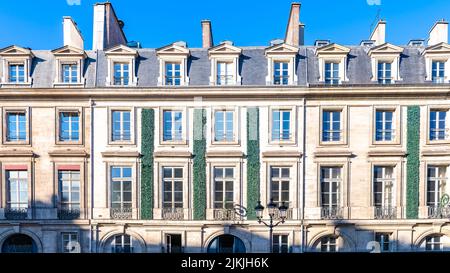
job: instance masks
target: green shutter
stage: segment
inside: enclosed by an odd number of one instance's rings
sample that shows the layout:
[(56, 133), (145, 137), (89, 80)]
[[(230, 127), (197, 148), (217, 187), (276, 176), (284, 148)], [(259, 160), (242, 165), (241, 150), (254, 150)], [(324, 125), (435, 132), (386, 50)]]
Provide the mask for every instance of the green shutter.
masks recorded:
[(420, 106), (409, 106), (407, 109), (407, 165), (406, 169), (407, 175), (407, 190), (406, 195), (407, 199), (406, 210), (406, 217), (409, 219), (418, 219), (419, 193), (419, 151), (420, 129)]
[(193, 192), (194, 196), (193, 209), (193, 216), (194, 220), (206, 220), (206, 162), (205, 158), (206, 148), (205, 130), (206, 122), (206, 115), (205, 110), (201, 109), (194, 109), (194, 123), (193, 127), (194, 131), (193, 156)]
[(259, 108), (247, 108), (247, 139), (248, 137), (247, 146), (247, 219), (252, 220), (256, 219), (256, 215), (254, 209), (257, 203), (260, 199), (259, 193), (260, 191), (260, 158), (259, 135)]

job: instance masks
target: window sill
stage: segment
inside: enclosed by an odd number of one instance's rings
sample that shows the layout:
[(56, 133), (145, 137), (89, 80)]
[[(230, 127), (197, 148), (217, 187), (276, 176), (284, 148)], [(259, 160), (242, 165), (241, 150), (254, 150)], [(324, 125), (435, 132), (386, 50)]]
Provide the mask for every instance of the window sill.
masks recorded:
[(239, 141), (213, 141), (211, 144), (211, 146), (240, 146)]
[(32, 83), (30, 82), (20, 83), (4, 82), (2, 84), (1, 82), (1, 87), (13, 87), (13, 88), (15, 87), (20, 88), (27, 87), (31, 87)]
[(285, 141), (269, 141), (269, 145), (274, 146), (296, 146), (296, 142), (293, 140), (287, 140)]
[(162, 146), (185, 146), (187, 145), (187, 141), (186, 140), (183, 140), (179, 141), (161, 141), (160, 144)]
[(76, 146), (76, 145), (80, 146), (84, 146), (82, 141), (81, 140), (77, 141), (61, 141), (57, 140), (55, 144), (55, 145), (60, 146), (68, 145), (71, 146)]
[(54, 88), (55, 87), (59, 87), (74, 88), (82, 88), (86, 85), (85, 84), (81, 82), (77, 83), (65, 83), (60, 82), (56, 83), (53, 83)]
[(450, 144), (450, 140), (431, 140), (427, 139), (426, 145), (430, 145), (431, 146), (435, 145)]
[(28, 140), (26, 141), (5, 141), (4, 140), (3, 145), (12, 146), (31, 146), (31, 145)]

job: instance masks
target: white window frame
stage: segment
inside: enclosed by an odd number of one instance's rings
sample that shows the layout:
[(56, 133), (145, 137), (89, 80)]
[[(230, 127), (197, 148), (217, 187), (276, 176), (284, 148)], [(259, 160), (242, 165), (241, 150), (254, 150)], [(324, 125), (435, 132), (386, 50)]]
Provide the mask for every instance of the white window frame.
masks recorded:
[[(135, 108), (125, 107), (113, 107), (108, 109), (108, 137), (109, 145), (131, 145), (131, 146), (135, 145), (135, 130), (136, 113)], [(114, 111), (125, 112), (130, 112), (130, 140), (113, 140), (113, 112), (116, 112)]]
[[(135, 193), (135, 180), (134, 175), (135, 177), (135, 171), (133, 166), (125, 164), (109, 164), (108, 169), (108, 174), (109, 196), (109, 200), (108, 205), (112, 210), (113, 206), (112, 194), (113, 194), (112, 188), (112, 184), (115, 183), (120, 183), (120, 191), (121, 195), (120, 200), (120, 209), (127, 208), (129, 207), (124, 207), (125, 202), (130, 204), (129, 209), (133, 209), (135, 207), (134, 203)], [(127, 182), (125, 181), (130, 181), (131, 185), (131, 200), (127, 201), (124, 202), (123, 194), (124, 194), (123, 186), (123, 182)], [(114, 168), (120, 168), (121, 170), (121, 176), (118, 178), (113, 178), (112, 175), (112, 169)], [(124, 177), (123, 174), (123, 170), (124, 168), (128, 168), (131, 170), (131, 174), (129, 178), (130, 179), (125, 179), (129, 177)]]
[[(269, 166), (268, 173), (269, 181), (268, 196), (268, 200), (271, 200), (273, 198), (272, 185), (273, 182), (278, 182), (278, 188), (277, 190), (279, 195), (277, 200), (273, 200), (275, 204), (281, 205), (282, 201), (284, 201), (286, 206), (290, 208), (291, 208), (293, 203), (294, 203), (294, 200), (292, 200), (292, 193), (294, 189), (292, 187), (292, 181), (294, 180), (292, 174), (292, 166), (274, 165), (276, 164)], [(282, 186), (284, 183), (281, 182), (286, 182), (286, 180), (289, 187), (288, 190), (288, 194), (289, 200), (287, 201), (282, 199), (282, 191), (283, 193)], [(289, 173), (289, 177), (286, 178), (282, 176), (282, 169), (288, 169)], [(272, 177), (272, 169), (278, 169), (279, 173), (278, 177)]]
[[(434, 59), (436, 60), (431, 60), (431, 79), (433, 83), (445, 83), (447, 78), (446, 73), (446, 64), (447, 60), (442, 60)], [(433, 68), (434, 63), (436, 63), (436, 70), (434, 69)], [(433, 76), (434, 72), (436, 72), (436, 77)], [(443, 74), (444, 75), (439, 75), (442, 70)]]
[[(113, 67), (112, 84), (115, 86), (126, 86), (130, 85), (130, 64), (126, 62), (115, 62), (113, 63)], [(117, 85), (118, 81), (116, 81), (116, 72), (119, 72), (120, 76), (120, 83), (118, 84)], [(125, 77), (124, 75), (126, 71), (128, 74), (128, 76), (126, 84), (125, 83)], [(120, 69), (117, 71), (116, 70), (116, 66), (119, 66)], [(125, 66), (127, 66), (127, 69), (125, 69)]]
[[(268, 138), (270, 146), (271, 145), (278, 145), (283, 144), (294, 145), (296, 144), (297, 134), (297, 113), (296, 108), (295, 106), (289, 107), (291, 106), (282, 107), (284, 106), (277, 106), (275, 107), (270, 107), (269, 110), (269, 127)], [(275, 140), (272, 138), (273, 134), (273, 112), (275, 111), (286, 112), (290, 112), (290, 125), (289, 139), (285, 140), (283, 139)], [(283, 130), (282, 125), (282, 117), (280, 117), (280, 134)]]
[[(372, 174), (373, 180), (372, 178), (373, 206), (376, 207), (387, 208), (391, 208), (396, 207), (396, 179), (395, 180), (396, 173), (395, 166), (389, 165), (377, 164), (372, 167)], [(375, 194), (376, 196), (375, 187), (375, 183), (382, 183), (382, 203), (380, 207), (375, 204)], [(375, 168), (381, 168), (382, 176), (381, 178), (375, 178)], [(387, 168), (391, 168), (392, 170), (390, 179), (386, 173)], [(385, 199), (391, 199), (390, 200)]]
[[(136, 50), (123, 45), (119, 45), (105, 51), (106, 56), (108, 65), (108, 74), (106, 78), (106, 86), (110, 87), (114, 87), (121, 88), (129, 86), (136, 86), (138, 81), (136, 74), (136, 58), (138, 57), (138, 53)], [(114, 85), (114, 63), (129, 63), (129, 80), (128, 85)]]
[[(14, 63), (12, 62), (8, 64), (8, 82), (14, 84), (21, 84), (25, 83), (26, 78), (25, 71), (25, 64), (22, 62)], [(15, 72), (16, 81), (12, 81), (11, 78), (11, 73), (12, 67), (16, 67), (16, 74)], [(22, 67), (24, 75), (23, 76), (23, 81), (20, 81), (20, 76), (19, 67)]]
[[(186, 174), (185, 173), (184, 167), (180, 166), (171, 166), (167, 165), (161, 167), (161, 185), (162, 191), (161, 206), (163, 209), (166, 208), (177, 209), (175, 208), (183, 209), (184, 207), (184, 182)], [(170, 207), (165, 207), (165, 203), (169, 203), (166, 201), (164, 197), (164, 193), (166, 192), (165, 186), (165, 182), (170, 182), (171, 184), (171, 196)], [(182, 186), (182, 197), (181, 202), (179, 201), (175, 201), (175, 189), (174, 185), (176, 182), (180, 182)], [(174, 169), (181, 169), (182, 171), (182, 177), (180, 178), (175, 178), (174, 173), (175, 173)], [(167, 169), (171, 169), (172, 176), (168, 178), (164, 177), (164, 169)], [(181, 207), (177, 207), (176, 208), (175, 203), (181, 203)]]
[[(340, 70), (340, 62), (334, 61), (325, 61), (324, 64), (324, 83), (330, 85), (337, 85), (341, 83)], [(330, 78), (327, 78), (326, 73), (327, 75), (327, 70), (326, 68), (329, 63), (330, 67)], [(335, 75), (335, 71), (337, 71), (337, 75)], [(336, 68), (337, 65), (337, 70)]]
[[(401, 122), (401, 117), (402, 115), (400, 106), (391, 106), (393, 107), (385, 106), (373, 106), (372, 123), (371, 129), (372, 141), (372, 145), (400, 145), (402, 137)], [(392, 112), (392, 133), (391, 131), (392, 140), (388, 141), (389, 140), (377, 140), (376, 138), (377, 130), (376, 125), (377, 127), (377, 120), (376, 116), (377, 112)], [(382, 126), (385, 128), (385, 125)]]
[[(430, 106), (428, 107), (427, 120), (427, 131), (426, 129), (427, 136), (426, 138), (428, 143), (426, 144), (435, 144), (450, 143), (450, 108), (441, 106), (437, 107)], [(437, 128), (439, 127), (433, 128), (439, 130), (444, 130), (444, 139), (432, 139), (430, 138), (431, 132), (431, 112), (435, 112), (433, 111), (440, 112), (444, 112), (446, 113), (445, 122), (445, 128)], [(437, 120), (436, 125), (440, 124)]]
[[(430, 235), (425, 238), (425, 251), (431, 251), (429, 252), (439, 251), (443, 251), (443, 245), (442, 238), (443, 236), (434, 234), (436, 235)], [(432, 249), (428, 250), (427, 249), (428, 244)], [(435, 249), (436, 247), (437, 245), (439, 248), (440, 249)]]
[[(240, 113), (237, 107), (232, 108), (224, 107), (213, 107), (212, 110), (211, 121), (212, 119), (211, 134), (211, 144), (216, 145), (235, 145), (239, 143), (239, 129), (238, 131), (239, 126), (238, 121), (239, 123), (239, 113)], [(216, 129), (217, 125), (216, 120), (216, 113), (219, 112), (232, 112), (233, 116), (232, 123), (233, 121), (233, 125), (232, 140), (229, 141), (225, 139), (223, 140), (216, 140)], [(226, 128), (224, 127), (224, 128), (226, 132)]]
[[(56, 118), (57, 122), (56, 127), (57, 128), (56, 133), (56, 144), (82, 144), (83, 142), (83, 115), (81, 109), (63, 109), (61, 108), (56, 111), (57, 116)], [(61, 116), (64, 113), (74, 113), (78, 114), (78, 140), (74, 140), (73, 141), (72, 136), (70, 140), (63, 140), (59, 137), (61, 137), (62, 130), (61, 125), (62, 125)], [(69, 131), (71, 132), (72, 124), (73, 123), (69, 121)]]
[[(209, 57), (211, 65), (211, 73), (209, 79), (211, 85), (222, 86), (237, 85), (241, 85), (241, 77), (239, 74), (239, 57), (242, 51), (242, 49), (233, 46), (231, 42), (225, 41), (225, 42), (208, 50)], [(232, 80), (227, 84), (220, 84), (218, 80), (219, 73), (218, 72), (218, 63), (226, 63), (231, 65), (230, 71)]]
[[(378, 61), (377, 66), (377, 80), (379, 84), (392, 84), (392, 64), (391, 62), (383, 61)], [(381, 71), (382, 76), (381, 78), (378, 76), (380, 71), (379, 68), (380, 64), (382, 66)], [(391, 76), (389, 77), (386, 76), (387, 72), (388, 71), (390, 72)], [(390, 65), (390, 69), (388, 70), (387, 67), (388, 63)]]
[[(217, 60), (216, 63), (216, 85), (222, 86), (225, 85), (235, 85), (237, 81), (236, 80), (236, 73), (235, 68), (236, 64), (235, 64), (234, 60), (230, 61), (221, 60)], [(223, 68), (219, 69), (222, 65)], [(224, 71), (225, 73), (222, 72)]]
[[(340, 165), (321, 165), (319, 169), (319, 179), (320, 187), (319, 201), (321, 208), (342, 208), (342, 200), (344, 177), (344, 167)], [(329, 183), (329, 190), (328, 194), (329, 200), (329, 204), (327, 205), (323, 204), (322, 196), (326, 193), (323, 192), (323, 183)], [(334, 183), (336, 183), (336, 192), (333, 194), (336, 194), (336, 204), (334, 205), (332, 201), (332, 194), (333, 196), (332, 185)], [(322, 177), (322, 171), (323, 167), (329, 169), (329, 178)], [(340, 177), (333, 177), (333, 169), (338, 169)]]
[[(346, 106), (342, 107), (338, 106), (321, 106), (323, 107), (319, 107), (320, 114), (319, 133), (318, 141), (319, 146), (342, 145), (347, 145), (348, 140), (347, 139), (347, 126), (348, 114), (347, 108)], [(341, 137), (339, 141), (323, 141), (323, 131), (324, 123), (323, 114), (325, 111), (336, 112), (340, 112), (340, 125)]]
[[(30, 119), (29, 112), (30, 114), (29, 108), (3, 108), (3, 144), (6, 145), (30, 145)], [(25, 140), (13, 141), (8, 140), (8, 114), (10, 113), (24, 113), (26, 122), (26, 138)]]
[[(228, 209), (232, 210), (235, 204), (237, 203), (235, 199), (235, 188), (237, 181), (236, 172), (236, 168), (233, 166), (221, 166), (217, 165), (212, 167), (212, 204), (213, 204), (212, 208), (215, 209)], [(230, 203), (226, 201), (226, 192), (227, 194), (225, 182), (231, 180), (232, 182), (232, 190), (231, 192), (233, 197), (231, 203), (231, 207), (227, 208), (225, 203)], [(215, 207), (216, 203), (221, 201), (217, 201), (215, 197), (217, 189), (216, 186), (216, 182), (219, 182), (218, 181), (222, 182), (222, 188), (220, 189), (222, 193), (222, 202), (221, 200), (222, 206), (217, 208)], [(231, 179), (226, 177), (225, 174), (225, 169), (230, 169), (233, 171), (233, 175)], [(222, 177), (218, 178), (215, 175), (215, 170), (217, 169), (222, 169), (223, 175), (222, 173)]]
[[(328, 236), (324, 236), (319, 239), (319, 251), (329, 253), (329, 252), (333, 253), (338, 252), (338, 242), (339, 238), (335, 236), (329, 235)], [(326, 249), (325, 251), (322, 250), (323, 246), (323, 241), (324, 239), (328, 239), (325, 245)], [(333, 245), (335, 249), (334, 251), (330, 251), (330, 250)], [(331, 242), (331, 240), (334, 240), (334, 243)]]
[[(392, 235), (392, 233), (388, 232), (375, 232), (374, 235), (374, 241), (378, 242), (380, 246), (380, 249), (379, 247), (380, 252), (390, 252), (392, 249), (392, 243), (393, 243), (391, 239)], [(388, 250), (384, 250), (384, 245), (387, 244), (388, 248)], [(380, 241), (377, 240), (377, 236), (379, 236), (380, 240)], [(387, 241), (386, 243), (385, 236), (387, 236)]]
[[(6, 192), (6, 207), (13, 209), (28, 209), (30, 204), (30, 187), (29, 178), (30, 180), (29, 174), (27, 170), (5, 170)], [(19, 194), (23, 191), (21, 187), (22, 182), (26, 183), (27, 191), (27, 199), (22, 201)], [(14, 190), (16, 197), (17, 201), (15, 202), (11, 201), (12, 190)], [(15, 189), (12, 189), (10, 185), (13, 180), (16, 182), (17, 186)], [(11, 173), (17, 173), (17, 177), (11, 179)], [(19, 176), (24, 173), (26, 174), (26, 178)], [(17, 204), (13, 206), (12, 204)]]
[[(175, 145), (186, 145), (187, 143), (187, 129), (188, 131), (187, 122), (187, 116), (188, 112), (186, 108), (170, 107), (161, 107), (159, 113), (159, 125), (160, 145), (170, 145), (168, 146)], [(164, 140), (164, 111), (181, 112), (182, 118), (182, 129), (181, 136), (182, 136), (181, 140)], [(172, 115), (172, 120), (174, 119), (174, 115)], [(174, 123), (172, 123), (172, 128), (174, 125)]]
[[(439, 207), (441, 204), (441, 197), (447, 193), (446, 186), (448, 179), (449, 165), (431, 164), (426, 165), (426, 174), (425, 197), (425, 202), (428, 207)], [(429, 185), (430, 183), (434, 183), (434, 204), (431, 204), (429, 199), (428, 201)], [(429, 175), (429, 169), (434, 167), (435, 173), (439, 176), (431, 177)], [(441, 175), (443, 172), (443, 177), (438, 175)], [(442, 173), (440, 169), (444, 170)]]
[[(113, 236), (112, 240), (113, 253), (133, 253), (134, 252), (133, 245), (133, 238), (131, 235), (127, 234), (120, 234)], [(119, 247), (124, 250), (127, 245), (130, 249), (130, 252), (117, 252), (115, 248)], [(116, 241), (116, 239), (119, 235), (121, 238), (121, 245), (119, 246), (117, 246)], [(125, 237), (129, 237), (129, 245), (127, 244), (125, 244)]]
[[(273, 253), (288, 253), (290, 252), (289, 235), (290, 234), (279, 233), (278, 233), (271, 235), (273, 236), (272, 241), (272, 245)], [(279, 251), (277, 252), (275, 252), (275, 247), (274, 249), (275, 243), (276, 242), (279, 247)], [(282, 246), (285, 245), (287, 250), (286, 252), (282, 252)], [(283, 244), (282, 240), (283, 238), (284, 236), (286, 239), (286, 244)]]
[[(182, 68), (182, 64), (181, 62), (173, 61), (168, 61), (164, 63), (164, 85), (167, 86), (182, 86), (183, 80)], [(167, 67), (170, 66), (171, 66), (172, 75), (170, 75), (169, 76)], [(175, 84), (176, 82), (177, 77), (179, 77), (179, 85)], [(171, 80), (172, 83), (168, 83), (168, 79), (170, 76)], [(176, 76), (176, 72), (178, 71), (180, 75), (178, 76)], [(179, 70), (175, 69), (177, 65), (179, 66)]]
[(74, 243), (77, 244), (72, 246), (77, 246), (81, 252), (81, 248), (79, 240), (79, 236), (78, 232), (62, 232), (61, 235), (61, 252), (64, 253), (78, 253), (76, 252), (72, 252), (70, 248), (69, 250), (68, 247), (71, 242), (76, 242)]
[[(62, 170), (57, 170), (58, 182), (58, 192), (60, 197), (59, 200), (59, 204), (60, 208), (75, 209), (77, 209), (81, 211), (81, 196), (82, 190), (81, 171), (79, 170), (64, 170), (60, 169)], [(69, 184), (69, 201), (65, 202), (64, 203), (62, 199), (63, 187), (63, 182), (68, 182)], [(72, 186), (73, 182), (78, 182), (79, 186), (78, 193), (78, 200), (77, 202), (72, 200), (72, 194), (74, 191), (72, 190)], [(70, 176), (69, 180), (60, 179), (60, 173), (62, 173), (63, 172), (69, 172), (69, 176)], [(73, 179), (73, 172), (78, 172), (79, 179), (77, 180)]]
[(288, 76), (289, 76), (287, 85), (298, 85), (298, 78), (296, 68), (296, 61), (298, 53), (298, 48), (284, 43), (282, 44), (275, 45), (266, 49), (265, 53), (267, 60), (267, 66), (266, 85), (274, 85), (274, 66), (275, 62), (288, 62)]
[[(62, 63), (61, 64), (61, 83), (66, 84), (75, 84), (80, 83), (80, 70), (79, 63), (73, 62), (64, 62)], [(65, 71), (64, 69), (67, 65), (69, 68), (69, 81), (66, 82), (65, 79)], [(72, 73), (75, 71), (76, 73), (76, 79), (77, 80), (73, 81), (73, 77)], [(75, 70), (74, 67), (74, 66), (76, 66)]]

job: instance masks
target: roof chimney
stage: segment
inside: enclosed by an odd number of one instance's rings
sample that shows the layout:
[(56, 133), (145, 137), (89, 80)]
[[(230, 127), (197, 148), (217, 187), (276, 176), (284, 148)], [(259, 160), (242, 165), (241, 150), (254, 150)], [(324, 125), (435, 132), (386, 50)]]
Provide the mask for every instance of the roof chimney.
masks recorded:
[(429, 33), (429, 37), (428, 46), (436, 45), (437, 44), (444, 42), (444, 43), (448, 43), (448, 22), (447, 22), (443, 19), (440, 21), (436, 22), (432, 28)]
[(79, 49), (84, 49), (84, 42), (81, 33), (78, 28), (76, 23), (73, 21), (71, 17), (65, 16), (67, 17), (63, 17), (63, 40), (64, 46), (70, 46), (75, 47)]
[(303, 32), (304, 26), (300, 28), (301, 24), (299, 23), (300, 15), (300, 3), (292, 3), (288, 22), (287, 27), (285, 38), (285, 43), (290, 44), (288, 45), (298, 46), (303, 38), (304, 37), (300, 38), (300, 32), (304, 33)]
[(369, 39), (369, 40), (373, 40), (375, 45), (377, 46), (385, 43), (386, 31), (386, 21), (382, 20), (379, 20)]
[(115, 46), (121, 44), (127, 45), (127, 40), (122, 28), (124, 25), (123, 21), (119, 20), (116, 15), (111, 3), (107, 2), (105, 3), (98, 3), (94, 5), (94, 12), (93, 35), (93, 50), (101, 50)]
[(203, 20), (201, 21), (202, 31), (202, 47), (204, 48), (208, 48), (213, 47), (213, 37), (212, 32), (211, 21), (209, 20)]

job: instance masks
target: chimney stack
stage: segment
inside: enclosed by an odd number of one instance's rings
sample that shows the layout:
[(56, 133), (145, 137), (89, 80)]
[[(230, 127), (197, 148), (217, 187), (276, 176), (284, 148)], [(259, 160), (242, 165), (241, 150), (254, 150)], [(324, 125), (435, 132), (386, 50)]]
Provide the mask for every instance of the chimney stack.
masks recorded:
[(127, 45), (127, 40), (122, 28), (124, 25), (123, 21), (119, 20), (116, 15), (112, 5), (109, 1), (104, 3), (98, 3), (94, 5), (93, 42), (93, 50), (101, 50), (106, 49), (120, 44)]
[(303, 37), (301, 37), (304, 31), (304, 25), (299, 23), (300, 17), (300, 3), (292, 3), (286, 32), (285, 39), (285, 43), (286, 43), (293, 46), (297, 46), (303, 44)]
[(213, 47), (213, 37), (212, 32), (211, 21), (209, 20), (203, 20), (201, 21), (202, 31), (202, 48), (209, 48)]
[(382, 20), (379, 20), (369, 39), (374, 41), (375, 46), (377, 46), (385, 43), (386, 31), (386, 21)]
[(446, 22), (443, 18), (443, 20), (436, 22), (432, 28), (429, 33), (429, 37), (428, 46), (436, 45), (437, 44), (444, 42), (444, 43), (448, 43), (448, 22)]
[(63, 40), (64, 46), (71, 46), (80, 49), (84, 50), (84, 42), (81, 34), (78, 28), (76, 23), (73, 21), (71, 17), (63, 17)]

